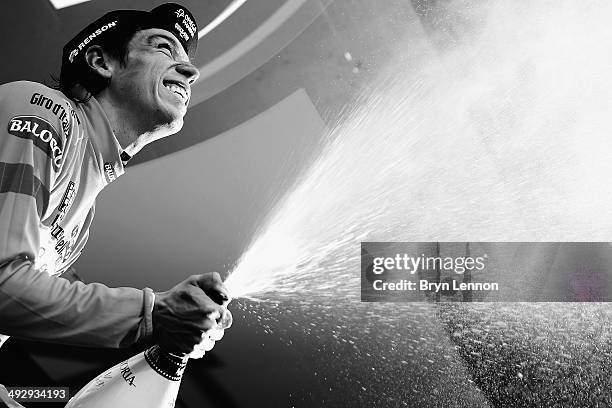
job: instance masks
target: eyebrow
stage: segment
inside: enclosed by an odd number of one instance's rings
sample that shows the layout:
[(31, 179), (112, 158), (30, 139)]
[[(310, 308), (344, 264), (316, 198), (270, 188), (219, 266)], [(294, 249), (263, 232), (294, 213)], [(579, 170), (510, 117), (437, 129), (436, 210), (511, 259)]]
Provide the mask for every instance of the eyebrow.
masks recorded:
[[(160, 38), (165, 40), (169, 42), (172, 46), (172, 54), (174, 55), (175, 59), (179, 57), (182, 53), (183, 47), (181, 43), (176, 39), (166, 34), (162, 33), (156, 33), (151, 35), (148, 39), (148, 44), (151, 45), (155, 40)], [(191, 58), (185, 53), (185, 55), (188, 61), (191, 61)]]
[(157, 33), (158, 34), (154, 34), (149, 37), (149, 44), (150, 44), (154, 41), (159, 38), (166, 40), (171, 43), (175, 51), (179, 47), (181, 47), (180, 43), (176, 42), (178, 41), (165, 34), (161, 34)]

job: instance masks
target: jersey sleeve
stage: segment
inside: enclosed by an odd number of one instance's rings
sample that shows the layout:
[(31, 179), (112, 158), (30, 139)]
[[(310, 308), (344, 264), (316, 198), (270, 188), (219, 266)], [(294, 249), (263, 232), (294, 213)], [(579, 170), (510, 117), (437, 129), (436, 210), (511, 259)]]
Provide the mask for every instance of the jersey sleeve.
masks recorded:
[(109, 288), (102, 284), (74, 282), (39, 271), (35, 266), (40, 244), (40, 223), (48, 209), (49, 198), (55, 182), (61, 173), (65, 150), (74, 124), (59, 115), (54, 106), (67, 103), (52, 90), (39, 84), (22, 81), (0, 86), (0, 333), (29, 339), (99, 347), (125, 347), (150, 336), (152, 332), (151, 314), (154, 296), (150, 289), (120, 288)]

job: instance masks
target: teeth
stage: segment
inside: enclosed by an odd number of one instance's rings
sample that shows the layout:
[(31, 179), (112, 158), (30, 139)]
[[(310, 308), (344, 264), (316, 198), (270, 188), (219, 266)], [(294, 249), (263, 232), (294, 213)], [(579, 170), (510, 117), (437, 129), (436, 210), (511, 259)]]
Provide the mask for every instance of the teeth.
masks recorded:
[(187, 100), (187, 96), (185, 90), (181, 87), (178, 85), (171, 83), (167, 83), (163, 85), (172, 92), (179, 96), (179, 98), (185, 102)]

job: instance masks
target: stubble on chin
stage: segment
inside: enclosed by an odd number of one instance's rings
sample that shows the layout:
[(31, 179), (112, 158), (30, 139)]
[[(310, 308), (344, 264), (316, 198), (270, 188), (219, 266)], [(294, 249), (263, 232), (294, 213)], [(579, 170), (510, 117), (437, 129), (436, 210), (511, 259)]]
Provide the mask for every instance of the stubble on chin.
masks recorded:
[(183, 128), (184, 122), (182, 117), (164, 123), (158, 124), (150, 133), (148, 137), (148, 143), (173, 135), (179, 132)]

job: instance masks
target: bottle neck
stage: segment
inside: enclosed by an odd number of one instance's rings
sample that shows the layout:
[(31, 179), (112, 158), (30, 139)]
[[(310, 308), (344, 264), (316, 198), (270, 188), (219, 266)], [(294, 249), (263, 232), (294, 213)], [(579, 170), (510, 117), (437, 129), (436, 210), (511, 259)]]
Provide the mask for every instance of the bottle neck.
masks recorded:
[(150, 366), (159, 374), (168, 379), (174, 381), (180, 381), (188, 361), (188, 357), (182, 357), (174, 355), (162, 349), (157, 345), (155, 345), (144, 352), (145, 359)]

